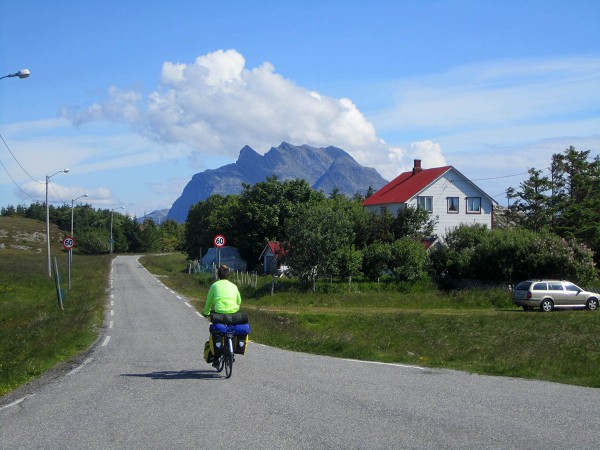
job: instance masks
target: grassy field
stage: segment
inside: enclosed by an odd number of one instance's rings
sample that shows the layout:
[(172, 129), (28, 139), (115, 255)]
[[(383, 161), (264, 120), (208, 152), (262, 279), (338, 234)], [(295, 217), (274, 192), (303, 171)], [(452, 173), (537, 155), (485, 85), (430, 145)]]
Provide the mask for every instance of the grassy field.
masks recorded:
[[(261, 278), (256, 289), (242, 285), (243, 307), (250, 315), (253, 341), (294, 350), (342, 357), (450, 368), (477, 373), (539, 379), (600, 388), (600, 345), (598, 341), (600, 312), (560, 311), (549, 313), (525, 313), (513, 307), (508, 292), (496, 290), (470, 290), (445, 295), (428, 287), (389, 286), (384, 284), (321, 282), (317, 292), (306, 292), (289, 282), (278, 280), (277, 293), (270, 296), (270, 278)], [(92, 257), (75, 254), (72, 269), (72, 289), (68, 292), (64, 312), (58, 308), (54, 281), (47, 276), (44, 223), (21, 218), (0, 217), (0, 396), (29, 381), (70, 358), (86, 351), (96, 339), (103, 321), (110, 261), (110, 255)], [(188, 275), (183, 254), (145, 255), (140, 261), (166, 284), (187, 297), (200, 310), (211, 282), (209, 275)], [(59, 242), (60, 231), (51, 227), (52, 254), (58, 258), (64, 289), (67, 281), (67, 256)]]
[[(327, 293), (289, 291), (267, 295), (269, 280), (260, 280), (258, 290), (242, 287), (243, 309), (249, 313), (252, 329), (251, 340), (292, 350), (349, 358), (462, 370), (474, 373), (528, 378), (600, 388), (600, 313), (582, 310), (526, 313), (512, 306), (509, 291), (493, 290), (472, 290), (447, 294), (424, 287), (414, 292), (401, 292), (376, 288), (371, 284), (355, 285), (350, 293), (343, 284), (329, 288)], [(142, 262), (150, 271), (161, 274), (163, 282), (188, 296), (199, 310), (202, 306), (210, 283), (208, 276), (190, 276), (185, 273), (183, 255), (143, 257)]]
[(48, 277), (45, 237), (45, 223), (16, 217), (0, 217), (0, 396), (33, 379), (71, 357), (87, 350), (96, 339), (103, 319), (110, 259), (109, 255), (93, 257), (74, 254), (71, 275), (71, 290), (68, 289), (67, 255), (58, 241), (60, 233), (56, 228), (51, 227), (52, 255), (57, 257), (62, 283), (67, 295), (63, 310), (59, 309), (54, 281)]

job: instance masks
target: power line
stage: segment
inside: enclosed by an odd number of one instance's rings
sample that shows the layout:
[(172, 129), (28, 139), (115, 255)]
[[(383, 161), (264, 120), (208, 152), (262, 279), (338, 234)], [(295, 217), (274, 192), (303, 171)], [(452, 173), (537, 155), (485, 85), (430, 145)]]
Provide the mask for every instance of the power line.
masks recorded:
[(43, 182), (34, 178), (28, 173), (17, 159), (2, 136), (0, 133), (0, 138), (13, 158), (26, 175), (31, 179), (36, 182), (43, 184)]
[(64, 204), (66, 203), (60, 196), (53, 185), (50, 186), (52, 186), (52, 190), (58, 199), (58, 200)]
[(525, 175), (529, 172), (524, 172), (526, 173), (521, 173), (509, 175), (495, 177), (485, 178), (475, 179), (471, 179), (471, 181), (479, 181), (490, 180), (506, 178), (524, 175)]
[(31, 198), (35, 198), (35, 196), (29, 193), (24, 191), (16, 182), (8, 171), (6, 167), (2, 162), (0, 159), (0, 164), (4, 169), (6, 173), (9, 177), (13, 183), (20, 191), (26, 195)]

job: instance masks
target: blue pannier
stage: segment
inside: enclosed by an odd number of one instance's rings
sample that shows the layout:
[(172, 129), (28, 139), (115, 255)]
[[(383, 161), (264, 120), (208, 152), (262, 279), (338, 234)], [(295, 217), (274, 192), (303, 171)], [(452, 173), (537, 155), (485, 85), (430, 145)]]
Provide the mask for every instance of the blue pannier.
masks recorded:
[(234, 335), (239, 336), (248, 335), (250, 332), (250, 326), (247, 322), (246, 324), (242, 324), (234, 325)]
[(211, 333), (216, 332), (223, 333), (223, 334), (227, 332), (229, 327), (226, 325), (222, 323), (214, 323), (210, 325), (209, 330)]
[(220, 333), (233, 332), (237, 336), (248, 335), (250, 332), (250, 326), (248, 323), (244, 324), (234, 325), (227, 325), (220, 323), (210, 324), (209, 330), (211, 333), (216, 332)]

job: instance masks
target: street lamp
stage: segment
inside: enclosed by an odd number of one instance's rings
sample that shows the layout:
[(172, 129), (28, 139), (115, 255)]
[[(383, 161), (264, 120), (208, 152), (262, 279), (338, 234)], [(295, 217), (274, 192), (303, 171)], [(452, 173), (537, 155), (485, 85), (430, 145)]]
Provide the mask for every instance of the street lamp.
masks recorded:
[[(74, 199), (72, 199), (71, 220), (71, 231), (70, 235), (72, 239), (74, 236), (74, 201), (84, 197), (88, 197), (87, 193), (82, 195)], [(72, 261), (72, 249), (70, 249), (69, 252), (69, 260)]]
[(74, 220), (74, 212), (73, 214), (74, 208), (74, 201), (84, 197), (88, 197), (88, 194), (84, 194), (74, 199), (72, 199), (72, 203), (71, 220), (71, 237), (73, 238), (74, 229), (73, 224)]
[(0, 79), (14, 77), (18, 77), (22, 79), (24, 78), (28, 78), (30, 75), (30, 71), (27, 69), (23, 69), (13, 74), (10, 74), (0, 77)]
[(122, 209), (126, 208), (123, 206), (122, 206), (115, 208), (111, 209), (111, 214), (110, 233), (110, 254), (114, 253), (113, 252), (113, 222), (114, 210), (117, 209)]
[(51, 279), (52, 276), (51, 265), (50, 242), (49, 219), (48, 189), (49, 183), (50, 178), (60, 173), (68, 173), (70, 169), (63, 169), (49, 176), (46, 176), (46, 217), (46, 229), (47, 251), (47, 256), (48, 274)]

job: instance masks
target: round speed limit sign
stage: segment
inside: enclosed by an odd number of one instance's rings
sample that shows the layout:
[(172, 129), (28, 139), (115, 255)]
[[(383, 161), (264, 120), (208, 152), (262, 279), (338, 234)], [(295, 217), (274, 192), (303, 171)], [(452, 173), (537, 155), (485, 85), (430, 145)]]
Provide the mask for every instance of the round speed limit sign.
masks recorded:
[(75, 242), (73, 238), (69, 236), (68, 236), (63, 239), (63, 246), (66, 250), (70, 250), (75, 246)]
[(216, 235), (214, 238), (214, 244), (215, 246), (220, 248), (224, 246), (225, 246), (226, 241), (225, 236), (221, 235)]

